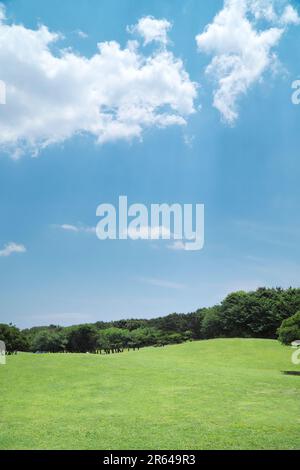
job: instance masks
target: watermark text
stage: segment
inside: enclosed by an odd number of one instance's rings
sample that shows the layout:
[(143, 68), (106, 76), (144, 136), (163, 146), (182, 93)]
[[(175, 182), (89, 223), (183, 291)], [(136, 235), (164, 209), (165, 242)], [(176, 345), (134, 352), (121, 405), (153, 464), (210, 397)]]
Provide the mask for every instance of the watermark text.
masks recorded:
[(6, 363), (6, 347), (4, 342), (0, 340), (0, 365), (5, 365)]
[(194, 251), (201, 250), (204, 245), (204, 204), (185, 204), (181, 205), (176, 203), (170, 205), (165, 203), (161, 204), (151, 204), (149, 209), (143, 204), (133, 204), (129, 206), (127, 196), (120, 196), (118, 208), (111, 204), (100, 204), (97, 209), (96, 215), (101, 218), (96, 228), (96, 233), (99, 240), (125, 240), (129, 239), (136, 240), (174, 240), (181, 243), (184, 249), (188, 251)]

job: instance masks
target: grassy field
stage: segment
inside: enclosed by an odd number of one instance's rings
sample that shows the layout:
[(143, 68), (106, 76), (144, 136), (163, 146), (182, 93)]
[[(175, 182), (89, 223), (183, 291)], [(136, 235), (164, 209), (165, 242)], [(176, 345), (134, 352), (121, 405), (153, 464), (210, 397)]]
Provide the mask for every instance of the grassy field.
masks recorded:
[(148, 348), (140, 351), (108, 356), (80, 355), (39, 355), (23, 354), (7, 358), (7, 366), (0, 366), (1, 397), (0, 402), (0, 449), (7, 449), (239, 449), (300, 449), (300, 377), (283, 375), (280, 371), (297, 369), (290, 361), (291, 349), (271, 340), (247, 340), (231, 339), (194, 342), (165, 348)]

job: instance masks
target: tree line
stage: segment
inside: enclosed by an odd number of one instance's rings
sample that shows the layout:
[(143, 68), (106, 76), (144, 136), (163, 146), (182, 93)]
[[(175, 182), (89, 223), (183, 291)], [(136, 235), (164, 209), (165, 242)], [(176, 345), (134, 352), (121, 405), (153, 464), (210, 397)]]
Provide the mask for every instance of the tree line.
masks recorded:
[(52, 325), (45, 327), (35, 327), (21, 331), (13, 325), (0, 324), (0, 339), (6, 343), (7, 351), (57, 352), (92, 353), (107, 354), (120, 353), (127, 349), (135, 350), (147, 346), (153, 346), (162, 347), (169, 344), (176, 344), (191, 340), (238, 337), (245, 338), (279, 338), (283, 343), (287, 344), (295, 339), (300, 339), (300, 288), (290, 288), (285, 290), (280, 288), (260, 288), (251, 292), (238, 291), (227, 296), (220, 304), (207, 308), (202, 308), (192, 313), (182, 314), (175, 313), (162, 317), (150, 319), (132, 319), (109, 322), (97, 322), (93, 324), (85, 324), (67, 327)]

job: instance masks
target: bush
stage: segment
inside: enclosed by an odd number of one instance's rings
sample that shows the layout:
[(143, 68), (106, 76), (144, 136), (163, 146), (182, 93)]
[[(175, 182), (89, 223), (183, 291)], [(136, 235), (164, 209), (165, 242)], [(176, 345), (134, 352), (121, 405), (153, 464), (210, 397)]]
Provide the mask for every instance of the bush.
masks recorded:
[(300, 311), (291, 317), (283, 321), (282, 324), (278, 330), (279, 340), (284, 344), (289, 344), (294, 341), (300, 339)]

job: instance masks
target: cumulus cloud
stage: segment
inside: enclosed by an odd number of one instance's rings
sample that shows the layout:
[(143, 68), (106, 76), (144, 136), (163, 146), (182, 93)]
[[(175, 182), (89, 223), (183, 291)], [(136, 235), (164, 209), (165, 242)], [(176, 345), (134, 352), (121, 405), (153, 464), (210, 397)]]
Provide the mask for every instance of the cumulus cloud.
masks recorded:
[(131, 32), (135, 32), (142, 36), (144, 40), (144, 44), (146, 45), (152, 42), (157, 42), (167, 46), (168, 40), (168, 33), (172, 26), (170, 22), (165, 19), (157, 19), (151, 16), (147, 16), (140, 19), (136, 25), (127, 29)]
[(27, 251), (24, 245), (17, 244), (13, 242), (9, 242), (11, 243), (6, 244), (4, 248), (1, 250), (0, 251), (0, 257), (8, 257), (13, 254), (16, 253), (24, 253)]
[(217, 82), (217, 87), (214, 93), (214, 105), (219, 111), (226, 122), (233, 124), (238, 116), (237, 106), (239, 97), (247, 92), (250, 86), (261, 79), (266, 71), (272, 69), (278, 59), (273, 49), (278, 45), (283, 34), (288, 25), (299, 23), (299, 16), (294, 8), (284, 0), (225, 0), (223, 8), (201, 34), (195, 37), (199, 51), (214, 55), (206, 70), (207, 74), (214, 77)]
[[(163, 128), (175, 125), (185, 125), (188, 116), (194, 112), (194, 103), (197, 93), (197, 86), (190, 79), (181, 60), (165, 47), (159, 47), (146, 54), (137, 41), (129, 41), (124, 48), (116, 41), (98, 43), (96, 53), (90, 58), (76, 53), (69, 49), (59, 49), (60, 34), (50, 31), (44, 24), (35, 30), (16, 24), (9, 24), (5, 19), (5, 12), (3, 8), (0, 12), (0, 62), (1, 78), (7, 85), (7, 105), (0, 108), (0, 149), (10, 151), (17, 158), (25, 151), (35, 153), (51, 144), (62, 142), (77, 134), (87, 133), (95, 137), (98, 143), (123, 139), (142, 138), (144, 129), (155, 127)], [(134, 31), (140, 34), (146, 43), (153, 41), (167, 44), (167, 32), (171, 26), (166, 20), (157, 20), (148, 17), (139, 21)]]

